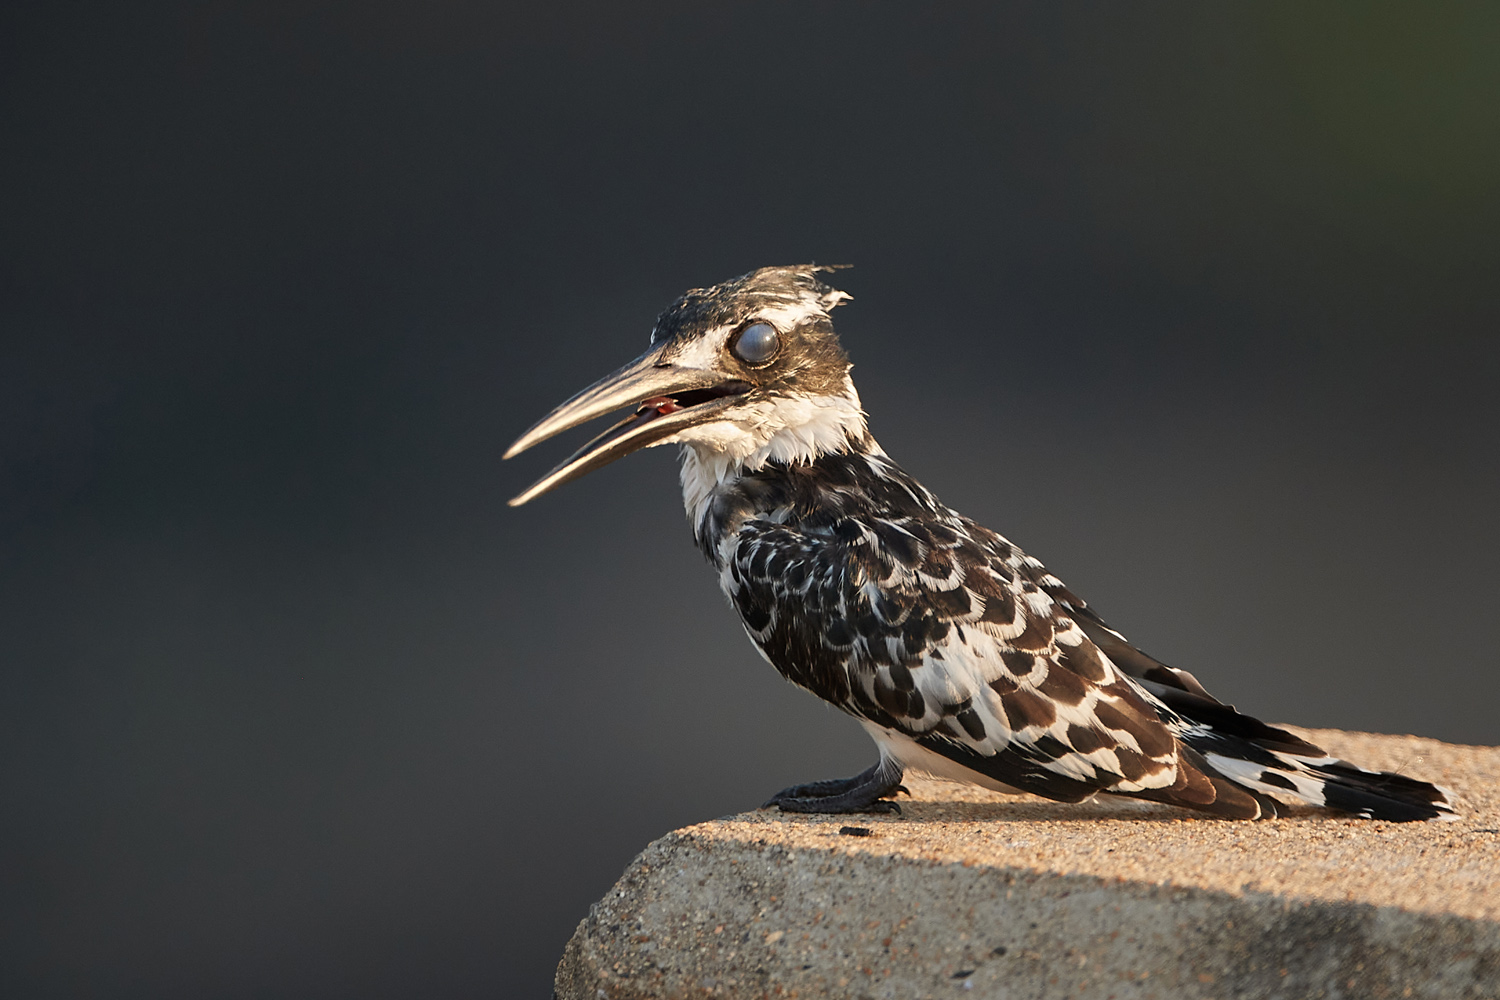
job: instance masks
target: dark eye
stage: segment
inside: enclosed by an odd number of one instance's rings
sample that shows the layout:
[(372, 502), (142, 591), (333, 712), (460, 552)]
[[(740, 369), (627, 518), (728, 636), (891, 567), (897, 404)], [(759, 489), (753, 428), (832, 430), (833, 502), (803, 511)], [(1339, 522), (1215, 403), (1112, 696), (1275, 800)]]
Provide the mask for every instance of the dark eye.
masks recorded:
[(737, 335), (731, 347), (731, 351), (738, 359), (751, 366), (762, 366), (772, 361), (779, 351), (780, 345), (779, 332), (768, 323), (758, 322), (747, 327)]

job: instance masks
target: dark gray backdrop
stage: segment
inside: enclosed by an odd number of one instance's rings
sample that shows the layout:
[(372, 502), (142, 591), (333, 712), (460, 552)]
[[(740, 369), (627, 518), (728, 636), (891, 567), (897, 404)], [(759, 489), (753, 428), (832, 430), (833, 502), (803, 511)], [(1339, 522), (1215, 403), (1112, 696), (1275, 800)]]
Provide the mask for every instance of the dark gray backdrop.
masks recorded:
[(1498, 743), (1496, 665), (1500, 216), (1500, 29), (1495, 6), (1186, 6), (604, 5), (515, 13), (495, 4), (137, 4), (9, 3), (0, 27), (0, 778), (0, 992), (13, 997), (542, 997), (566, 935), (637, 849), (668, 828), (752, 806), (782, 784), (856, 771), (873, 752), (855, 726), (782, 683), (751, 651), (687, 537), (670, 453), (643, 453), (516, 512), (503, 503), (571, 446), (564, 441), (502, 466), (502, 448), (547, 407), (642, 350), (654, 315), (680, 291), (776, 262), (852, 262), (839, 281), (856, 299), (837, 315), (877, 436), (944, 499), (1027, 547), (1148, 650), (1196, 672), (1218, 694), (1272, 719)]

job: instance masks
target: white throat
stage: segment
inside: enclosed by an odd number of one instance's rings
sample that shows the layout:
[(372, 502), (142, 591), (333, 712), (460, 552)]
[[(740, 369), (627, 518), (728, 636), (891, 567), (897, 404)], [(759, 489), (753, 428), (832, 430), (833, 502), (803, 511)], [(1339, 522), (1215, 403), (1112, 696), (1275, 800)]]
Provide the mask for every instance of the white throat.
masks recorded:
[(682, 443), (681, 479), (685, 509), (691, 523), (698, 524), (715, 489), (747, 472), (755, 472), (771, 461), (793, 463), (848, 450), (850, 441), (865, 437), (866, 421), (856, 389), (846, 378), (845, 391), (835, 395), (767, 399), (732, 411), (722, 420), (686, 429), (662, 442)]

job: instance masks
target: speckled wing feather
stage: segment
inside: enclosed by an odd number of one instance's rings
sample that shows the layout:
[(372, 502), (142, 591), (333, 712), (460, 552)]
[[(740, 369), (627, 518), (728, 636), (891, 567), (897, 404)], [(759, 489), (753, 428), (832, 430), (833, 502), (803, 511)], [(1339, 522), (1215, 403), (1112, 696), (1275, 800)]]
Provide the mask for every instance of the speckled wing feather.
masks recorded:
[(1452, 816), (1452, 798), (1437, 786), (1396, 774), (1359, 769), (1289, 732), (1248, 716), (1217, 700), (1190, 673), (1165, 665), (1132, 645), (1036, 561), (996, 534), (946, 507), (881, 454), (856, 454), (749, 476), (725, 505), (710, 511), (700, 527), (723, 540), (717, 551), (722, 585), (760, 651), (785, 677), (870, 724), (993, 783), (1071, 802), (1102, 791), (1176, 804), (1229, 817), (1276, 816), (1279, 794), (1369, 817), (1402, 820)]
[(783, 521), (749, 520), (741, 524), (724, 565), (724, 585), (758, 648), (787, 678), (851, 713), (997, 783), (1070, 802), (1104, 790), (1237, 815), (1259, 815), (1259, 797), (1226, 783), (1191, 749), (1180, 744), (1165, 719), (1173, 714), (1124, 674), (1034, 577), (1044, 570), (1003, 538), (946, 509), (911, 483), (906, 503), (886, 503), (884, 516), (859, 512), (812, 522), (797, 517), (794, 503)]
[(1268, 795), (1290, 794), (1309, 803), (1336, 808), (1362, 817), (1402, 820), (1454, 817), (1452, 795), (1439, 786), (1391, 772), (1369, 770), (1331, 756), (1325, 750), (1292, 733), (1242, 713), (1213, 697), (1191, 673), (1165, 664), (1136, 648), (1054, 578), (1048, 578), (1041, 585), (1064, 607), (1100, 650), (1178, 717), (1173, 728), (1180, 741), (1202, 754), (1212, 767), (1246, 787)]

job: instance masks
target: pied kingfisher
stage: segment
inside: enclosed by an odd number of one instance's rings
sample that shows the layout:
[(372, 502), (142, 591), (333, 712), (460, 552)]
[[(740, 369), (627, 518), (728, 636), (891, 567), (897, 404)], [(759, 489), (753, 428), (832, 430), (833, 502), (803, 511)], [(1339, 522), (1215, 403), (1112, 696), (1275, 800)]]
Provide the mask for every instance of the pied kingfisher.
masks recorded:
[(689, 290), (658, 317), (646, 353), (557, 407), (510, 446), (506, 458), (599, 416), (627, 407), (633, 410), (509, 503), (519, 505), (640, 448), (681, 444), (683, 501), (696, 538), (756, 648), (787, 679), (855, 717), (880, 747), (878, 763), (853, 778), (792, 786), (765, 804), (802, 813), (889, 812), (907, 767), (989, 788), (1075, 803), (1101, 792), (1185, 807), (1231, 819), (1275, 817), (1286, 797), (1374, 819), (1404, 821), (1454, 816), (1450, 796), (1432, 784), (1343, 762), (1294, 734), (1246, 716), (1211, 696), (1191, 674), (1165, 665), (1136, 648), (1042, 566), (1006, 539), (947, 507), (888, 457), (872, 437), (829, 313), (850, 297), (816, 279), (823, 266), (768, 267), (709, 288)]

